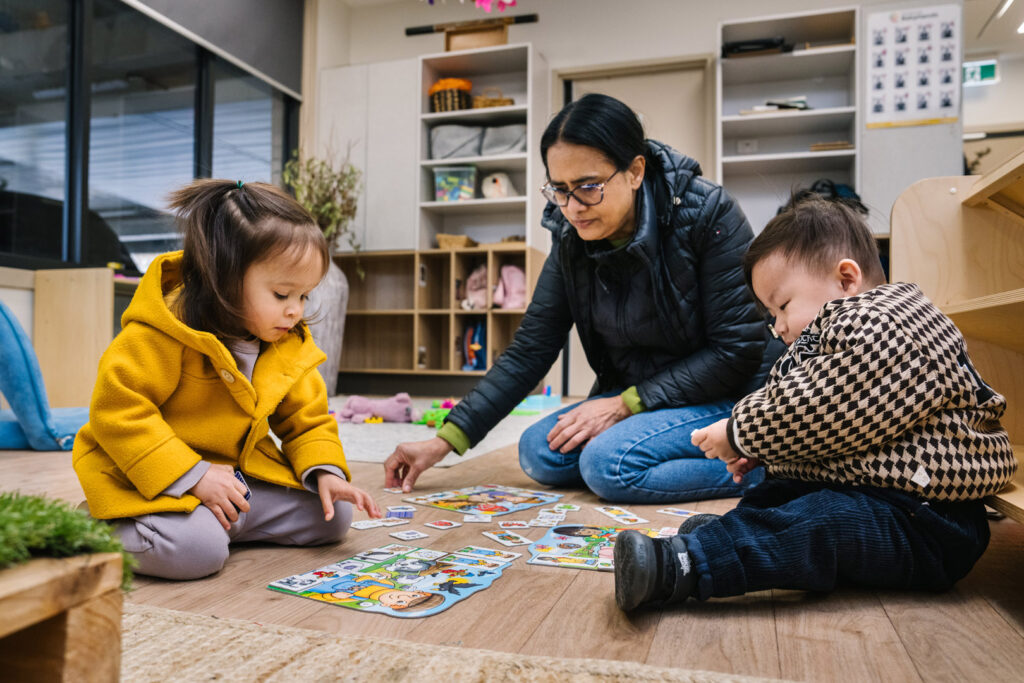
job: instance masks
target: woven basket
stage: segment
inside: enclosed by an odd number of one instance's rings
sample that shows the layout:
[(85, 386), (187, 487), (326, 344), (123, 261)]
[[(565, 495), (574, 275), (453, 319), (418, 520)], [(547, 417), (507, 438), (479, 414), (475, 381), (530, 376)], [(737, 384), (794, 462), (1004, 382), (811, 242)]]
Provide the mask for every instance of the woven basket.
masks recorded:
[(435, 92), (431, 96), (431, 112), (441, 112), (452, 111), (470, 108), (470, 93), (464, 90), (458, 89), (446, 89)]
[(500, 88), (494, 87), (483, 88), (480, 94), (473, 97), (473, 103), (472, 105), (473, 109), (503, 106), (509, 106), (514, 104), (514, 100), (504, 96)]
[(444, 249), (451, 249), (471, 247), (477, 246), (478, 243), (466, 235), (459, 235), (439, 233), (436, 236), (439, 248)]

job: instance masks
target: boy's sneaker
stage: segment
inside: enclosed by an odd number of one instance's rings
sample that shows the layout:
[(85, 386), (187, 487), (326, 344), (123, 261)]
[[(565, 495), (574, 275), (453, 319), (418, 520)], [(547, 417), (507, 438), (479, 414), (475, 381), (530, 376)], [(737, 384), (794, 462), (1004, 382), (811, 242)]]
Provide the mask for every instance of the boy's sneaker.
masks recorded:
[(644, 604), (668, 604), (682, 602), (692, 595), (696, 584), (696, 576), (692, 566), (692, 559), (682, 538), (678, 536), (667, 538), (652, 538), (633, 530), (625, 530), (618, 535), (614, 548), (616, 602), (621, 610), (630, 611)]
[(700, 513), (686, 518), (680, 525), (678, 529), (678, 534), (683, 535), (691, 533), (697, 528), (709, 522), (719, 519), (721, 515), (706, 513)]

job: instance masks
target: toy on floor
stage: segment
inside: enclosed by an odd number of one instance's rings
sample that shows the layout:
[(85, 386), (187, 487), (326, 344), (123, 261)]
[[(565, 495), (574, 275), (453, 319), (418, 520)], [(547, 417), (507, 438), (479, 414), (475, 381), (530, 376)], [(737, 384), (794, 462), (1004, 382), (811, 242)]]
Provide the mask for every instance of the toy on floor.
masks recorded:
[(433, 400), (431, 408), (426, 410), (418, 419), (413, 421), (417, 424), (424, 424), (429, 427), (440, 428), (449, 413), (456, 403), (453, 399), (447, 399), (443, 401)]
[(283, 578), (268, 585), (269, 589), (361, 611), (380, 613), (399, 618), (412, 618), (428, 616), (444, 611), (456, 603), (488, 587), (501, 576), (509, 561), (485, 549), (466, 547), (455, 553), (395, 544), (391, 544), (364, 552), (342, 561), (308, 572)]
[(371, 399), (356, 395), (349, 396), (344, 405), (337, 413), (336, 417), (340, 421), (359, 423), (372, 421), (368, 418), (382, 418), (374, 421), (397, 422), (411, 422), (413, 418), (412, 411), (412, 403), (409, 394), (404, 392), (385, 399)]
[(554, 502), (561, 498), (562, 494), (535, 491), (498, 485), (490, 484), (479, 486), (412, 497), (403, 499), (404, 501), (470, 515), (499, 516)]
[(509, 413), (512, 415), (538, 415), (543, 411), (561, 406), (561, 395), (553, 394), (549, 384), (542, 394), (532, 395), (528, 396), (515, 408)]
[(393, 518), (400, 518), (409, 519), (413, 518), (415, 510), (412, 506), (404, 505), (400, 505), (398, 506), (388, 506), (387, 509), (386, 517)]
[[(527, 563), (541, 565), (607, 571), (613, 571), (613, 552), (615, 537), (626, 528), (631, 528), (652, 537), (660, 537), (661, 530), (641, 528), (571, 524), (557, 526), (548, 530), (543, 537), (530, 545), (531, 556)], [(675, 532), (676, 528), (668, 528), (669, 535)]]

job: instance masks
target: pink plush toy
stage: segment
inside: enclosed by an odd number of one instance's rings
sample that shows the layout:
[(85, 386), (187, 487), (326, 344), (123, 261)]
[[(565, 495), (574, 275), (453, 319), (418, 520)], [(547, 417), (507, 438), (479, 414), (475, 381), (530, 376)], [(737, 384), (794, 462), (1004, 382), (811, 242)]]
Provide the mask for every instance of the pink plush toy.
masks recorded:
[(337, 414), (337, 420), (355, 423), (361, 423), (372, 417), (380, 417), (386, 422), (411, 422), (413, 417), (411, 399), (408, 393), (403, 392), (391, 397), (383, 399), (371, 399), (356, 395), (349, 396), (343, 407)]

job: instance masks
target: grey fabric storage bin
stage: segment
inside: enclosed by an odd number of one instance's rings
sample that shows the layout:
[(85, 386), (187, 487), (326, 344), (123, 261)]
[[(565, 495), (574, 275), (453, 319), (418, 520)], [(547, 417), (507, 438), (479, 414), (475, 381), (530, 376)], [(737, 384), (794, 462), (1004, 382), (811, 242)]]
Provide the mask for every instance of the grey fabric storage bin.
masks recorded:
[(434, 126), (430, 132), (430, 159), (440, 159), (479, 156), (484, 127), (449, 124)]
[(525, 124), (512, 124), (508, 125), (488, 127), (484, 130), (480, 154), (486, 156), (504, 154), (521, 153), (527, 151), (527, 128)]

